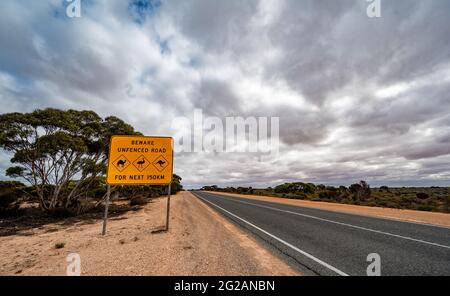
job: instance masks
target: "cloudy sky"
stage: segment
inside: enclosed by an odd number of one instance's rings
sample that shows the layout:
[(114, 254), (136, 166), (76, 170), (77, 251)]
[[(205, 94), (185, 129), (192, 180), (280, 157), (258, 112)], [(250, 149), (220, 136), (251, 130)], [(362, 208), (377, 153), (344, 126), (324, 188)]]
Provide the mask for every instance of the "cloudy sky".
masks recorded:
[[(103, 116), (116, 115), (135, 126), (137, 130), (149, 135), (173, 135), (177, 133), (171, 126), (173, 119), (180, 116), (190, 117), (195, 109), (202, 109), (205, 116), (280, 117), (280, 155), (263, 159), (257, 155), (233, 153), (184, 153), (175, 156), (175, 171), (184, 178), (184, 184), (190, 187), (209, 184), (228, 185), (271, 186), (280, 182), (296, 180), (345, 186), (362, 178), (375, 185), (450, 185), (450, 1), (382, 0), (382, 18), (369, 18), (366, 13), (367, 2), (363, 0), (223, 0), (86, 0), (81, 2), (82, 18), (67, 18), (65, 0), (2, 0), (0, 20), (0, 113), (32, 111), (37, 108), (90, 109)], [(8, 166), (10, 156), (0, 153), (0, 179)]]

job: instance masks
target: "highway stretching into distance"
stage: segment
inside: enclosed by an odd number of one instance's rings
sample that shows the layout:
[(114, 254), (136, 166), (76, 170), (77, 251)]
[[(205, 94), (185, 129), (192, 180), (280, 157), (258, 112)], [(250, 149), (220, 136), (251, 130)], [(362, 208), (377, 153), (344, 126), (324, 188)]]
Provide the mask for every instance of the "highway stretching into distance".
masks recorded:
[(367, 275), (367, 267), (371, 264), (367, 260), (367, 256), (372, 253), (378, 253), (381, 258), (381, 276), (396, 275), (450, 275), (450, 228), (342, 213), (244, 198), (228, 196), (214, 193), (196, 191), (192, 193), (207, 205), (252, 233), (271, 249), (279, 254), (305, 274), (310, 275)]

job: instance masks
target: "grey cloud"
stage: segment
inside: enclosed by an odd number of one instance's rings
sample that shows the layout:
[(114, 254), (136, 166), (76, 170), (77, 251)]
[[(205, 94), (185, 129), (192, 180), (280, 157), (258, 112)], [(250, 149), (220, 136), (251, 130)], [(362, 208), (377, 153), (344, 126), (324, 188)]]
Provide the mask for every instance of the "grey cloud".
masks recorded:
[(383, 17), (379, 20), (369, 19), (365, 14), (366, 3), (362, 1), (292, 1), (285, 9), (278, 22), (274, 24), (269, 33), (274, 45), (281, 47), (284, 53), (283, 58), (266, 71), (266, 76), (271, 77), (283, 77), (294, 89), (306, 95), (308, 99), (320, 105), (327, 98), (332, 99), (333, 92), (349, 84), (355, 80), (359, 82), (376, 81), (387, 84), (410, 79), (431, 71), (437, 66), (449, 62), (449, 50), (441, 50), (449, 47), (449, 35), (450, 21), (447, 14), (449, 1), (414, 2), (410, 1), (383, 1)]
[(280, 118), (280, 137), (283, 142), (287, 144), (292, 145), (301, 143), (306, 144), (316, 144), (328, 136), (328, 129), (333, 125), (334, 119), (330, 114), (315, 112), (309, 112), (292, 109), (283, 108), (283, 109), (274, 111), (271, 116), (276, 116)]
[(216, 79), (210, 79), (206, 77), (202, 79), (202, 80), (197, 94), (193, 97), (193, 102), (197, 108), (201, 108), (205, 113), (206, 115), (217, 116), (222, 117), (239, 113), (239, 100), (236, 94), (233, 93), (226, 81), (220, 81)]
[(178, 23), (179, 27), (186, 36), (194, 39), (200, 45), (215, 52), (220, 52), (232, 49), (234, 46), (238, 46), (239, 40), (242, 35), (248, 33), (249, 20), (255, 12), (258, 5), (258, 1), (240, 1), (236, 0), (224, 1), (209, 1), (195, 0), (190, 2), (182, 1), (174, 1), (167, 3), (167, 11), (174, 16)]
[[(123, 118), (147, 134), (168, 134), (171, 121), (176, 116), (190, 116), (195, 108), (202, 108), (206, 116), (280, 116), (281, 157), (267, 161), (260, 161), (252, 155), (226, 154), (183, 154), (177, 156), (175, 168), (184, 176), (185, 184), (193, 186), (213, 183), (231, 185), (273, 186), (278, 182), (302, 179), (316, 183), (349, 184), (363, 178), (374, 184), (443, 184), (449, 174), (450, 82), (436, 77), (417, 88), (415, 82), (450, 66), (450, 31), (449, 2), (445, 0), (423, 1), (400, 0), (383, 2), (381, 19), (369, 19), (365, 13), (367, 2), (363, 0), (308, 0), (274, 1), (263, 15), (263, 1), (166, 1), (141, 24), (136, 24), (128, 10), (127, 1), (89, 1), (80, 20), (69, 20), (62, 15), (56, 17), (52, 12), (61, 1), (21, 1), (5, 0), (2, 4), (3, 14), (0, 20), (0, 101), (2, 112), (25, 111), (47, 107), (92, 109), (104, 116), (112, 114)], [(250, 105), (245, 101), (249, 96), (239, 83), (244, 78), (252, 79), (275, 92), (272, 105), (257, 99)], [(381, 100), (374, 92), (397, 83), (411, 83), (415, 87)], [(281, 103), (278, 97), (279, 85), (285, 85), (292, 97), (305, 98), (305, 106)], [(351, 97), (353, 106), (338, 105), (345, 96)], [(232, 71), (237, 76), (221, 77), (223, 69)], [(161, 53), (161, 41), (171, 50)], [(243, 173), (239, 179), (232, 173)]]
[(421, 145), (417, 147), (405, 148), (402, 154), (404, 155), (406, 159), (410, 160), (414, 160), (426, 158), (430, 158), (445, 155), (449, 155), (450, 153), (450, 145), (447, 143), (444, 144), (443, 144), (435, 145), (437, 144), (432, 145), (424, 146), (426, 145)]

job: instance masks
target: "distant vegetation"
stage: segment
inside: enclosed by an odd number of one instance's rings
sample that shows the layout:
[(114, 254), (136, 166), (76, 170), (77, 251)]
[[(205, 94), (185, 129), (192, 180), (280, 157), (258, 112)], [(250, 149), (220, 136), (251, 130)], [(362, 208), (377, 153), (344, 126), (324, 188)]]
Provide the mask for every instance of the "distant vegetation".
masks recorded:
[[(39, 207), (39, 199), (34, 186), (27, 186), (20, 182), (14, 181), (0, 181), (0, 218), (5, 218), (20, 217), (25, 215), (27, 211), (36, 207), (48, 216), (56, 218), (62, 218), (102, 210), (98, 207), (103, 204), (107, 188), (105, 177), (97, 177), (91, 186), (77, 202), (75, 206), (68, 208), (60, 207), (52, 210), (44, 211)], [(152, 198), (167, 195), (167, 186), (113, 186), (111, 195), (115, 200), (128, 201), (129, 206), (136, 206), (145, 204)], [(171, 191), (174, 194), (184, 189), (181, 183), (182, 178), (174, 173)], [(68, 188), (76, 186), (77, 181), (72, 181)]]
[[(12, 113), (0, 115), (0, 147), (13, 155), (11, 161), (13, 166), (7, 169), (6, 176), (24, 180), (28, 185), (18, 182), (0, 182), (0, 216), (19, 216), (23, 214), (25, 205), (30, 206), (38, 205), (41, 211), (54, 216), (64, 216), (81, 214), (97, 208), (104, 201), (106, 194), (106, 187), (105, 177), (110, 138), (114, 135), (141, 135), (133, 127), (117, 117), (108, 117), (103, 119), (92, 111), (45, 109), (27, 113)], [(146, 198), (159, 196), (167, 193), (167, 186), (117, 186), (112, 189), (113, 196), (130, 199), (130, 205), (144, 204)], [(176, 192), (182, 189), (180, 176), (174, 175), (174, 181), (172, 185), (172, 192)]]
[(201, 190), (245, 194), (279, 197), (282, 198), (341, 203), (359, 205), (384, 207), (402, 209), (407, 209), (450, 213), (450, 187), (410, 188), (391, 188), (384, 186), (377, 188), (370, 188), (369, 184), (363, 180), (348, 187), (343, 186), (337, 187), (298, 182), (281, 184), (274, 188), (258, 189), (250, 187), (233, 187), (221, 188), (215, 185), (203, 187)]

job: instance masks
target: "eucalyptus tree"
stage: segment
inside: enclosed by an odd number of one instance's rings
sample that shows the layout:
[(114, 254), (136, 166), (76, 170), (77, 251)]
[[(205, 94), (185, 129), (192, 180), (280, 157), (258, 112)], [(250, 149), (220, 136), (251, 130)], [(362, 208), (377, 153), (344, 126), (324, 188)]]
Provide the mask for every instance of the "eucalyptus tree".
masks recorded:
[(27, 113), (11, 113), (0, 115), (0, 147), (13, 154), (11, 161), (14, 165), (6, 170), (6, 175), (15, 178), (22, 178), (30, 183), (35, 189), (42, 209), (48, 211), (58, 208), (68, 208), (75, 207), (79, 199), (95, 184), (99, 176), (105, 175), (110, 138), (113, 135), (129, 135), (138, 134), (131, 125), (116, 117), (111, 116), (103, 119), (93, 111), (46, 109)]

